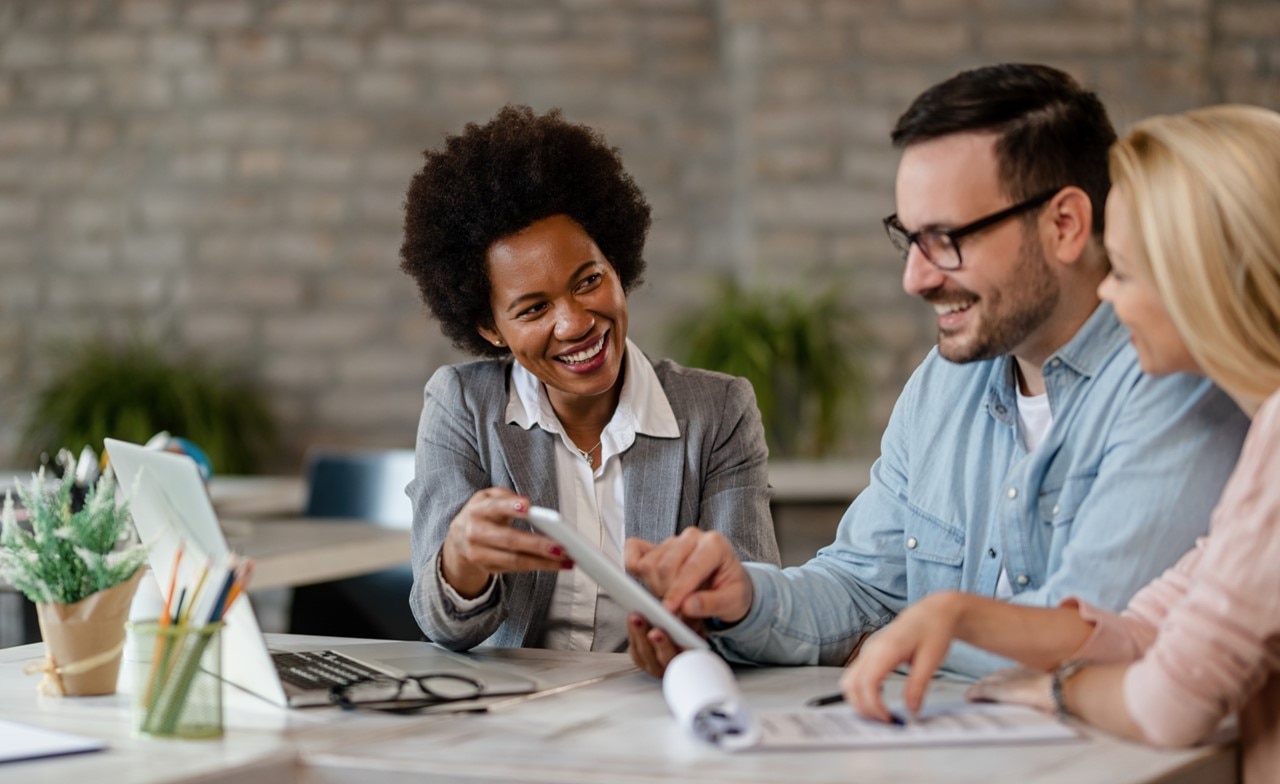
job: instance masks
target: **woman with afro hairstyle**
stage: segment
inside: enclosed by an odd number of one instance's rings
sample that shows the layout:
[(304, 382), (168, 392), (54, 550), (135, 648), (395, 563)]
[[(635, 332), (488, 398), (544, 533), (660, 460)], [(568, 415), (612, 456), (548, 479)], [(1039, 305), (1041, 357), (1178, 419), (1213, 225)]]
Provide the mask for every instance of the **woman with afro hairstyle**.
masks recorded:
[(767, 450), (752, 387), (743, 379), (649, 359), (628, 338), (627, 292), (640, 282), (651, 208), (612, 147), (594, 130), (566, 121), (557, 110), (540, 116), (528, 108), (507, 106), (485, 125), (471, 124), (437, 150), (429, 150), (408, 191), (401, 268), (414, 278), (427, 305), (455, 346), (482, 359), (438, 369), (427, 383), (416, 445), (416, 477), (406, 489), (414, 505), (412, 611), (429, 639), (457, 651), (479, 645), (609, 651), (624, 650), (631, 633), (648, 631), (643, 620), (627, 613), (569, 560), (555, 542), (533, 532), (522, 518), (532, 504), (553, 508), (620, 565), (627, 536), (659, 542), (692, 526), (727, 536), (743, 559), (777, 562), (778, 554), (768, 503)]

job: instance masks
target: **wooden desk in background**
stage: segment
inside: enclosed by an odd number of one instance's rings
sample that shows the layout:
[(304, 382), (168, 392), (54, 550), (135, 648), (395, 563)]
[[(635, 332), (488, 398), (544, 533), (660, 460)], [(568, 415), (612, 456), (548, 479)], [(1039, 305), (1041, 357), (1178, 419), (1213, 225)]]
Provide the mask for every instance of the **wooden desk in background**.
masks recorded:
[(256, 592), (275, 588), (292, 587), (376, 572), (407, 563), (410, 558), (410, 532), (406, 529), (385, 528), (365, 521), (340, 519), (291, 518), (248, 520), (221, 519), (230, 549), (252, 558), (255, 562), (251, 590)]
[[(290, 592), (278, 590), (372, 573), (408, 563), (410, 556), (410, 534), (408, 529), (388, 528), (363, 520), (300, 517), (306, 485), (295, 477), (216, 477), (209, 490), (230, 548), (255, 560), (255, 567), (250, 592), (265, 629), (284, 631)], [(26, 600), (0, 582), (0, 648), (39, 639), (34, 613)]]
[(248, 519), (271, 518), (288, 518), (302, 516), (306, 500), (306, 481), (300, 476), (215, 476), (209, 484), (209, 495), (219, 517)]

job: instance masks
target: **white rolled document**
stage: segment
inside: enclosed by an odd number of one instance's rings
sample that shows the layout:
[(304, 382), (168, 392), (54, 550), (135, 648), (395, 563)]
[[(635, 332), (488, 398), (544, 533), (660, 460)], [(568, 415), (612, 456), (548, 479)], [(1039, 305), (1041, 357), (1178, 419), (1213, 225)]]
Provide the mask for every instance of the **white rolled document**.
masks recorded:
[(754, 746), (760, 741), (760, 725), (745, 704), (730, 667), (716, 654), (708, 650), (686, 650), (675, 657), (668, 666), (663, 678), (664, 697), (678, 724), (699, 739), (724, 749), (734, 751)]

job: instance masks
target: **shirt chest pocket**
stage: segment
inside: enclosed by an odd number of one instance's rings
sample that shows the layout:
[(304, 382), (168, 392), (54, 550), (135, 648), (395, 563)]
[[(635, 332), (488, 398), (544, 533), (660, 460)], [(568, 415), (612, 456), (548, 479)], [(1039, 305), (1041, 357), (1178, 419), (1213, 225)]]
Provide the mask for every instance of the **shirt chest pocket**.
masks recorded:
[[(957, 573), (963, 562), (965, 537), (962, 529), (948, 524), (912, 506), (911, 515), (904, 530), (903, 546), (908, 560), (908, 568), (924, 569), (941, 568)], [(930, 590), (937, 589), (932, 585)]]
[(1041, 520), (1046, 524), (1055, 528), (1069, 526), (1074, 520), (1079, 508), (1087, 497), (1096, 475), (1068, 477), (1059, 485), (1043, 488), (1039, 498), (1039, 511)]

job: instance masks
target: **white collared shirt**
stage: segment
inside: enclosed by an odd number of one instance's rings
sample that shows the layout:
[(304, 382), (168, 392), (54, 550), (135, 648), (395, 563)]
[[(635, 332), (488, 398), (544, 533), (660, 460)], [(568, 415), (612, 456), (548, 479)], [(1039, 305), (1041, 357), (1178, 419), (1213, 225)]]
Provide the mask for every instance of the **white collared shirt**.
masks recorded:
[[(505, 420), (528, 431), (535, 426), (558, 436), (554, 455), (560, 513), (589, 541), (596, 543), (607, 556), (622, 566), (625, 534), (625, 492), (621, 462), (639, 434), (665, 438), (680, 437), (679, 427), (659, 379), (646, 357), (628, 338), (624, 360), (623, 384), (616, 410), (602, 433), (599, 466), (593, 470), (567, 435), (552, 408), (543, 383), (517, 362), (514, 366)], [(565, 650), (619, 651), (626, 648), (626, 612), (580, 569), (559, 571), (548, 615), (544, 647)], [(481, 606), (491, 597), (492, 585), (479, 598), (464, 600), (446, 584), (441, 585), (461, 612)]]

